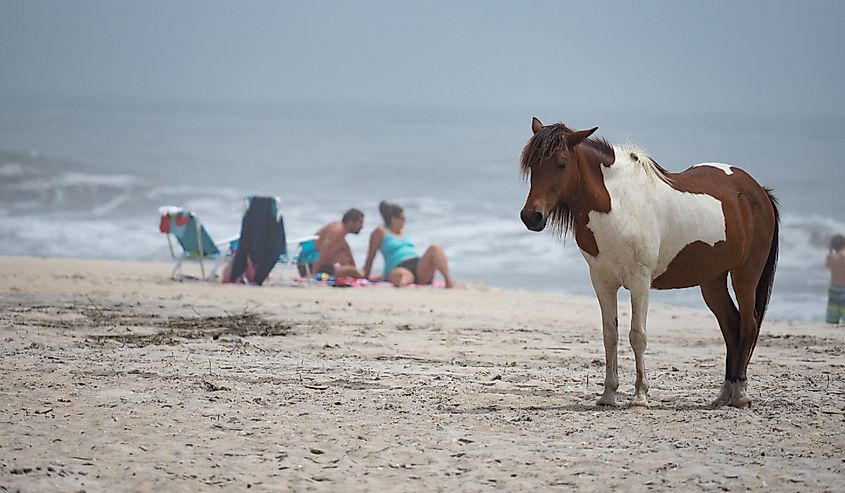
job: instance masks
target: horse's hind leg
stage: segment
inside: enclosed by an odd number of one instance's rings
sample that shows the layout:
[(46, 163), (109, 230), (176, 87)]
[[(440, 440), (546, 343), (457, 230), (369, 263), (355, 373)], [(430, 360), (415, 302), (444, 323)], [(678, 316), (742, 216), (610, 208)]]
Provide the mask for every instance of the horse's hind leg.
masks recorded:
[(728, 405), (733, 394), (733, 389), (736, 379), (736, 364), (740, 346), (740, 318), (739, 313), (730, 296), (727, 286), (727, 272), (717, 278), (701, 285), (701, 292), (705, 302), (718, 321), (726, 346), (725, 380), (718, 396), (711, 404), (715, 407)]
[(730, 404), (738, 408), (750, 407), (751, 401), (747, 394), (747, 377), (746, 370), (759, 334), (760, 325), (756, 319), (755, 308), (757, 283), (762, 269), (749, 269), (747, 265), (730, 273), (739, 308), (740, 327), (739, 334), (739, 350), (736, 356), (735, 378), (736, 382)]

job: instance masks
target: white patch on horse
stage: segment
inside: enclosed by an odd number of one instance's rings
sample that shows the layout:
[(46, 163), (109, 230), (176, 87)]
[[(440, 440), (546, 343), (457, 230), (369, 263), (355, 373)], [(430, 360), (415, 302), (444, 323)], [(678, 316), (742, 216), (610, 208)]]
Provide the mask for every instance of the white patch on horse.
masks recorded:
[(723, 163), (708, 162), (706, 163), (702, 163), (696, 164), (692, 167), (696, 167), (707, 166), (714, 167), (722, 170), (727, 175), (733, 174), (733, 170), (731, 169), (731, 165)]
[(617, 159), (612, 166), (601, 168), (611, 203), (611, 210), (607, 213), (590, 211), (587, 227), (593, 232), (599, 251), (596, 257), (582, 251), (592, 271), (606, 280), (618, 283), (627, 288), (648, 275), (651, 283), (666, 271), (670, 263), (684, 247), (698, 240), (712, 246), (726, 239), (726, 226), (721, 202), (710, 195), (678, 191), (671, 187), (648, 156), (635, 149), (614, 147)]

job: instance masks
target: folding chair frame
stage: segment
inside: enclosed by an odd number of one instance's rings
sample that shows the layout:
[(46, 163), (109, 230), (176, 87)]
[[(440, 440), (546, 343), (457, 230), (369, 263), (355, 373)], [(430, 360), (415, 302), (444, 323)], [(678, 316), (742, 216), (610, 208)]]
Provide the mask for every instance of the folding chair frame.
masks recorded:
[[(217, 272), (231, 253), (231, 242), (239, 237), (237, 235), (220, 242), (213, 242), (220, 252), (213, 257), (214, 261), (213, 265), (207, 277), (206, 274), (204, 264), (205, 253), (203, 249), (202, 234), (202, 224), (192, 212), (186, 210), (185, 213), (190, 215), (194, 220), (196, 231), (197, 245), (198, 249), (197, 256), (192, 255), (191, 252), (183, 251), (182, 255), (177, 255), (172, 245), (171, 236), (172, 232), (165, 233), (172, 258), (177, 260), (171, 273), (171, 279), (180, 280), (184, 278), (181, 271), (182, 263), (187, 259), (196, 259), (200, 262), (201, 275), (203, 280), (211, 280), (217, 277)], [(224, 253), (225, 247), (228, 247), (228, 254)]]

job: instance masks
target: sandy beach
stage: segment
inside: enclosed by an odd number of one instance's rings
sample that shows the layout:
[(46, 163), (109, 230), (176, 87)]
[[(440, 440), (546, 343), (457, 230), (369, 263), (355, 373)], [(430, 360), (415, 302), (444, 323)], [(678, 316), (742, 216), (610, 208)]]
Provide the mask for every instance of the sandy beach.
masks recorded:
[[(786, 321), (766, 321), (748, 372), (752, 409), (708, 408), (723, 379), (724, 345), (714, 318), (706, 311), (654, 305), (649, 313), (647, 363), (651, 409), (597, 408), (604, 375), (604, 355), (597, 302), (593, 299), (505, 290), (471, 283), (460, 289), (335, 288), (323, 286), (240, 286), (169, 280), (169, 264), (33, 258), (0, 257), (0, 350), (0, 491), (535, 491), (539, 490), (710, 491), (845, 491), (845, 328)], [(634, 364), (626, 330), (620, 330), (619, 358), (622, 401), (633, 392)], [(620, 301), (620, 329), (629, 323), (630, 309)]]

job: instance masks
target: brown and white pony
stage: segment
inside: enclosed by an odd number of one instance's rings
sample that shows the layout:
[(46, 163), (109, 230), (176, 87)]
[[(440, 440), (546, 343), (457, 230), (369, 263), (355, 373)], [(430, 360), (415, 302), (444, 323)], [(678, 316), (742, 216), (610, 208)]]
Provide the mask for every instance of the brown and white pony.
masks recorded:
[[(575, 132), (561, 123), (545, 126), (535, 117), (532, 124), (533, 135), (522, 152), (521, 169), (524, 178), (530, 177), (530, 190), (520, 217), (529, 230), (542, 231), (548, 223), (564, 235), (571, 230), (589, 268), (591, 280), (601, 308), (606, 364), (604, 391), (597, 404), (615, 406), (618, 384), (617, 361), (618, 324), (617, 315), (617, 293), (620, 286), (630, 290), (632, 310), (629, 338), (636, 360), (635, 394), (629, 405), (647, 407), (648, 386), (643, 356), (646, 346), (646, 321), (650, 289), (672, 289), (699, 286), (704, 300), (717, 319), (727, 347), (725, 381), (713, 405), (749, 406), (746, 371), (770, 297), (778, 253), (779, 216), (775, 197), (742, 169), (722, 163), (699, 163), (680, 173), (667, 172), (642, 151), (630, 146), (613, 146), (602, 139), (589, 139), (598, 127)], [(729, 293), (727, 282), (729, 273), (738, 305), (738, 310)]]

